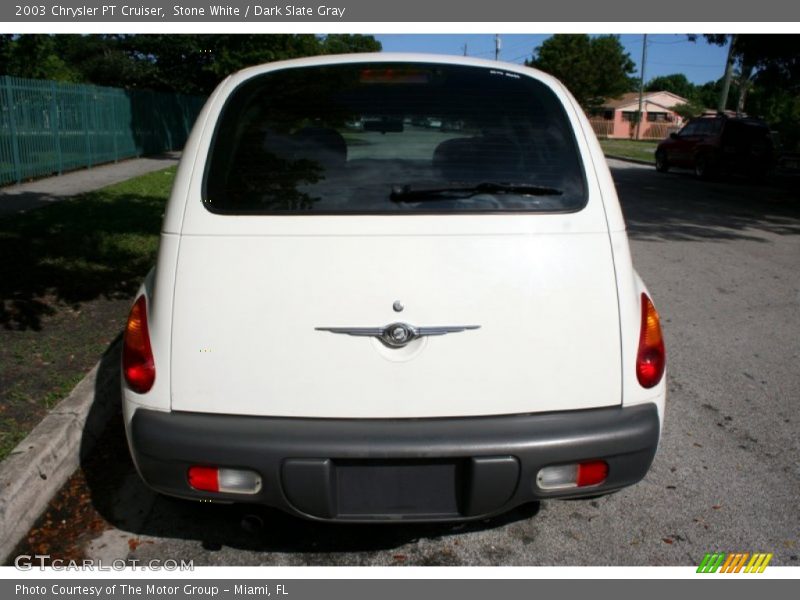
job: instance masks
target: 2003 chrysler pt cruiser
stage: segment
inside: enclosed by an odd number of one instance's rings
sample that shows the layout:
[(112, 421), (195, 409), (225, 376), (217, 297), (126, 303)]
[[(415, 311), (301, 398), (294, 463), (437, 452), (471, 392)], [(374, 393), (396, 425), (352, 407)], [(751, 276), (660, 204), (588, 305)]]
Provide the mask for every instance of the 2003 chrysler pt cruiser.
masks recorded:
[(163, 223), (157, 266), (145, 280), (129, 316), (123, 350), (123, 403), (129, 445), (139, 473), (155, 490), (182, 498), (263, 503), (307, 518), (342, 521), (461, 520), (483, 517), (535, 500), (598, 495), (635, 483), (647, 473), (659, 441), (665, 401), (665, 355), (658, 315), (631, 261), (623, 217), (605, 159), (579, 106), (558, 80), (526, 67), (479, 60), (404, 54), (370, 54), (300, 59), (245, 69), (222, 82), (206, 104), (185, 147)]

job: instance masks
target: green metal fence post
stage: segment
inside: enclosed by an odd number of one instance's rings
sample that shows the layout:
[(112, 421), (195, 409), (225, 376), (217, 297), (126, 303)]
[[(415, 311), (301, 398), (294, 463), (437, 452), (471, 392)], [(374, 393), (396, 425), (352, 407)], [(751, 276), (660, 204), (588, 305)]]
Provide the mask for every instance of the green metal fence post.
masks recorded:
[(117, 136), (117, 132), (116, 109), (115, 107), (117, 98), (115, 94), (109, 94), (111, 109), (111, 119), (112, 139), (114, 158), (114, 163), (118, 162)]
[(87, 167), (91, 168), (93, 165), (90, 136), (89, 123), (89, 113), (88, 109), (89, 103), (89, 88), (84, 86), (83, 91), (82, 113), (83, 119), (83, 127), (85, 135), (85, 155), (84, 159)]
[(57, 91), (57, 84), (53, 80), (50, 84), (51, 93), (50, 112), (50, 117), (51, 129), (53, 133), (54, 143), (56, 151), (58, 168), (58, 174), (61, 175), (63, 171), (63, 163), (60, 136), (61, 138), (60, 126), (60, 122), (58, 114)]
[[(92, 105), (93, 111), (93, 122), (95, 135), (98, 142), (100, 141), (100, 121), (98, 113), (99, 97), (99, 91), (97, 87), (93, 86), (94, 93), (92, 97), (93, 99)], [(98, 152), (97, 161), (98, 164), (104, 162), (100, 157)]]
[(22, 179), (22, 175), (19, 151), (19, 143), (16, 125), (15, 112), (16, 109), (14, 100), (12, 83), (10, 77), (4, 76), (3, 78), (7, 101), (11, 139), (12, 156), (15, 178), (16, 183), (21, 183)]

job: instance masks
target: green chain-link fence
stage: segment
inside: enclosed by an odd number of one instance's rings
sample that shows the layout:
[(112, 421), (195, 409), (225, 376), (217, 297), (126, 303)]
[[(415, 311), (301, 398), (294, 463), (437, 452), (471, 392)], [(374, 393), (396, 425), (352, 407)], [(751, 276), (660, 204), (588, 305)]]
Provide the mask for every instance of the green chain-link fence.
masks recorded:
[(6, 184), (131, 157), (181, 149), (206, 98), (141, 90), (134, 90), (0, 76), (0, 186)]

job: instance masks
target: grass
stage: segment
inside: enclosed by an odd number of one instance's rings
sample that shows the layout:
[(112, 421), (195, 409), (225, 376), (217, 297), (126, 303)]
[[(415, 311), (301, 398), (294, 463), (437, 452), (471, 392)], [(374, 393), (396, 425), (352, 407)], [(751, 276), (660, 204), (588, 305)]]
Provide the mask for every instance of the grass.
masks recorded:
[(60, 399), (64, 397), (94, 364), (123, 328), (132, 297), (141, 281), (155, 261), (161, 219), (174, 176), (174, 168), (152, 173), (90, 193), (24, 213), (0, 216), (0, 344), (0, 461), (4, 458)]
[(605, 155), (646, 161), (651, 163), (655, 163), (654, 154), (659, 141), (642, 141), (611, 139), (601, 139), (600, 143)]
[(24, 439), (27, 434), (26, 429), (20, 426), (15, 419), (0, 418), (0, 460), (5, 457)]

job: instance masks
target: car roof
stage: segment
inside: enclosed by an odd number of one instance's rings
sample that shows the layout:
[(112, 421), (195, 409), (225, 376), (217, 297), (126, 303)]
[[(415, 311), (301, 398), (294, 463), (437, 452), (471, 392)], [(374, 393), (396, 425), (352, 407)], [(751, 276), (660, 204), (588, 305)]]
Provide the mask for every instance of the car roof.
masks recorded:
[(743, 116), (732, 116), (720, 113), (713, 115), (702, 115), (694, 118), (692, 121), (711, 120), (719, 119), (731, 122), (741, 123), (745, 125), (749, 125), (768, 128), (767, 123), (763, 120), (755, 117)]

